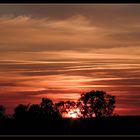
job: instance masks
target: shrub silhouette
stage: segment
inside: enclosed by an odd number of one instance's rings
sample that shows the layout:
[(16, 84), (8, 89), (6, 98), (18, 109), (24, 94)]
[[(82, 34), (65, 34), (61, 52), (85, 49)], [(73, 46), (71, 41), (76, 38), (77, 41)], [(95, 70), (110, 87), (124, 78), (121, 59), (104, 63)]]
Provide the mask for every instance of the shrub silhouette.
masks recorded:
[(81, 97), (78, 102), (77, 105), (79, 107), (83, 118), (101, 117), (107, 117), (113, 115), (113, 112), (115, 107), (114, 105), (116, 101), (115, 98), (115, 96), (110, 95), (103, 91), (91, 91), (86, 93), (85, 93), (81, 95)]

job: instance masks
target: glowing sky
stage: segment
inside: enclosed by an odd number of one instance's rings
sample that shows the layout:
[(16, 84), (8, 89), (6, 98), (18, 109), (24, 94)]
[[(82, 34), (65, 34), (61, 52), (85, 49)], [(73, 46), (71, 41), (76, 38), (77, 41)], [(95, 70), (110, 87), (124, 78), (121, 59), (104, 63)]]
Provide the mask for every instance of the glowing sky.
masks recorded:
[(12, 112), (13, 108), (20, 103), (26, 104), (31, 103), (39, 103), (42, 97), (50, 97), (54, 102), (62, 100), (75, 100), (79, 98), (81, 93), (92, 90), (103, 90), (117, 97), (116, 107), (115, 112), (120, 115), (140, 115), (140, 5), (122, 5), (116, 4), (96, 5), (98, 4), (82, 5), (60, 5), (43, 5), (22, 5), (1, 5), (0, 6), (0, 104), (6, 106), (8, 113)]

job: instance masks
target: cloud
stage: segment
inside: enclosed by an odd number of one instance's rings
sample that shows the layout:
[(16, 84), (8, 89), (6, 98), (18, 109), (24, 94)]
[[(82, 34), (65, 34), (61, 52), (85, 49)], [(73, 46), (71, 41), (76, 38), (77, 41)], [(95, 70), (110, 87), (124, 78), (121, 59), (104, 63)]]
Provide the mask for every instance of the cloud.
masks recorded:
[[(13, 17), (15, 16), (7, 17), (9, 16), (0, 17), (0, 27), (1, 31), (0, 35), (1, 39), (0, 44), (0, 50), (3, 51), (36, 51), (57, 50), (83, 50), (81, 49), (94, 50), (100, 48), (118, 47), (118, 46), (123, 44), (124, 42), (116, 40), (115, 38), (117, 35), (122, 33), (122, 30), (116, 32), (116, 29), (110, 30), (108, 28), (104, 28), (96, 26), (92, 23), (90, 19), (82, 15), (74, 15), (70, 17), (67, 17), (69, 18), (59, 20), (47, 18), (33, 18), (29, 16), (21, 16)], [(131, 42), (129, 41), (123, 45), (127, 46)], [(138, 45), (139, 44), (139, 40), (137, 40)], [(131, 41), (131, 37), (130, 35), (130, 39)]]
[(0, 87), (4, 87), (11, 86), (18, 86), (16, 84), (11, 82), (12, 83), (8, 82), (5, 82), (7, 83), (2, 82), (1, 84), (0, 82)]
[[(87, 19), (83, 16), (77, 15), (64, 20), (50, 20), (46, 18), (45, 19), (41, 19), (33, 18), (25, 16), (11, 17), (1, 17), (0, 20), (0, 24), (1, 32), (0, 37), (2, 38), (0, 42), (0, 48), (2, 51), (6, 47), (5, 51), (6, 50), (35, 50), (40, 46), (43, 49), (49, 49), (50, 45), (54, 45), (55, 50), (55, 46), (62, 45), (63, 48), (64, 46), (65, 45), (87, 44), (91, 44), (91, 38), (90, 36), (91, 32), (96, 32), (96, 26), (95, 28), (90, 25), (88, 19)], [(84, 40), (89, 40), (89, 43)], [(19, 47), (20, 44), (20, 49)]]
[(62, 51), (66, 50), (75, 51), (75, 50), (82, 51), (97, 52), (98, 56), (104, 49), (106, 53), (109, 49), (110, 52), (113, 47), (113, 53), (118, 51), (118, 53), (127, 52), (121, 50), (126, 50), (132, 53), (128, 50), (132, 50), (134, 48), (139, 50), (140, 43), (138, 38), (139, 36), (139, 28), (138, 23), (133, 24), (124, 26), (124, 22), (119, 30), (116, 26), (111, 28), (95, 25), (91, 18), (79, 14), (73, 15), (64, 19), (53, 19), (49, 17), (42, 18), (23, 15), (19, 16), (0, 16), (0, 31), (1, 29), (0, 36), (1, 40), (0, 41), (0, 52), (7, 51), (33, 52), (46, 51), (56, 51), (60, 50)]
[[(113, 56), (117, 51), (119, 55), (120, 54), (128, 53), (126, 54), (139, 54), (139, 47), (140, 43), (138, 38), (139, 34), (139, 28), (138, 23), (133, 24), (124, 26), (123, 22), (119, 30), (116, 25), (116, 27), (110, 29), (107, 27), (102, 27), (94, 24), (91, 19), (85, 16), (78, 14), (80, 15), (73, 15), (64, 19), (53, 19), (49, 17), (42, 18), (23, 15), (19, 16), (0, 16), (0, 31), (1, 29), (0, 36), (1, 40), (0, 41), (0, 48), (1, 52), (6, 51), (34, 52), (45, 51), (56, 51), (60, 50), (62, 51), (66, 50), (73, 51), (72, 53), (74, 54), (74, 51), (81, 51), (95, 52), (99, 54), (105, 52), (107, 55), (113, 53)], [(136, 50), (138, 51), (133, 51)]]

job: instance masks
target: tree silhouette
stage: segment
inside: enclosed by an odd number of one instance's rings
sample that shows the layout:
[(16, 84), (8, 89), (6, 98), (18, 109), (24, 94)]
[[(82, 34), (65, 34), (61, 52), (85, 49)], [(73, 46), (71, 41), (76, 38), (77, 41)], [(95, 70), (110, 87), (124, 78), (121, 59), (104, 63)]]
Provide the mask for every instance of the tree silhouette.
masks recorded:
[(114, 105), (116, 101), (115, 98), (115, 96), (110, 95), (103, 91), (92, 91), (85, 93), (81, 95), (81, 97), (78, 102), (77, 105), (80, 109), (82, 116), (82, 117), (86, 118), (99, 117), (107, 117), (112, 115), (115, 107)]
[[(61, 101), (55, 104), (55, 108), (58, 110), (59, 114), (61, 114), (63, 117), (63, 114), (66, 114), (72, 110), (76, 110), (77, 109), (77, 105), (76, 102), (72, 101)], [(75, 113), (77, 112), (72, 112)]]
[(52, 101), (53, 100), (51, 100), (48, 98), (42, 98), (42, 102), (40, 104), (42, 111), (44, 117), (48, 119), (51, 119), (56, 118), (54, 119), (59, 118), (60, 118), (60, 114), (56, 111), (58, 110), (55, 110), (54, 105)]
[(28, 115), (30, 119), (36, 119), (34, 120), (38, 119), (41, 119), (42, 115), (42, 111), (41, 107), (37, 104), (34, 104), (30, 105), (30, 106), (28, 110)]
[[(41, 120), (56, 120), (62, 118), (67, 116), (65, 115), (72, 116), (73, 114), (77, 117), (89, 118), (96, 117), (108, 117), (113, 115), (114, 107), (115, 109), (115, 105), (116, 99), (115, 101), (115, 96), (110, 95), (103, 91), (93, 91), (95, 90), (81, 94), (81, 96), (79, 100), (77, 102), (73, 101), (61, 101), (54, 104), (52, 100), (48, 98), (42, 98), (41, 102), (40, 104), (36, 104), (26, 105), (20, 104), (14, 109), (14, 113), (12, 117), (10, 118), (14, 118), (17, 120)], [(0, 119), (5, 117), (6, 119), (5, 113), (5, 109), (1, 104), (0, 107)]]
[(14, 109), (14, 115), (13, 113), (14, 118), (18, 120), (21, 119), (26, 119), (27, 118), (28, 108), (30, 106), (26, 105), (20, 104)]
[(0, 120), (4, 118), (5, 116), (5, 107), (1, 105), (0, 106)]

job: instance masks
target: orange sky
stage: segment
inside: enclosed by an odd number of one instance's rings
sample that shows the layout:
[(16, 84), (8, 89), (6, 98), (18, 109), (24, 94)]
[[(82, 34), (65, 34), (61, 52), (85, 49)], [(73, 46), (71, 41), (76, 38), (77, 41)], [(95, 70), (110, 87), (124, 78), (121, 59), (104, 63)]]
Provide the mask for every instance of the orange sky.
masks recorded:
[(20, 103), (26, 104), (31, 103), (39, 103), (42, 97), (50, 97), (54, 102), (62, 100), (75, 100), (79, 98), (81, 93), (91, 90), (103, 90), (117, 97), (116, 100), (117, 100), (115, 112), (121, 115), (140, 115), (140, 92), (140, 42), (139, 38), (140, 34), (140, 5), (59, 5), (22, 5), (0, 5), (0, 103), (7, 107), (7, 113), (11, 113), (16, 105)]

